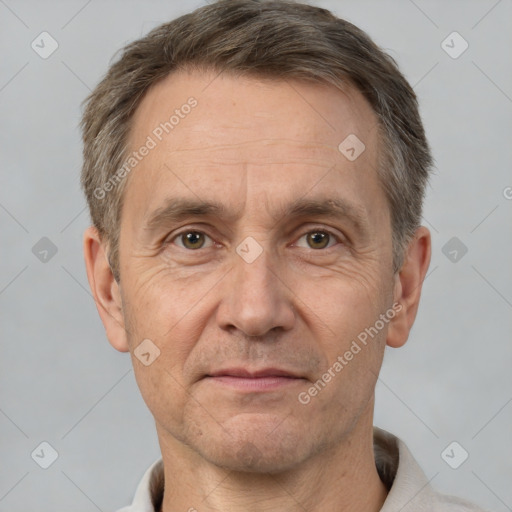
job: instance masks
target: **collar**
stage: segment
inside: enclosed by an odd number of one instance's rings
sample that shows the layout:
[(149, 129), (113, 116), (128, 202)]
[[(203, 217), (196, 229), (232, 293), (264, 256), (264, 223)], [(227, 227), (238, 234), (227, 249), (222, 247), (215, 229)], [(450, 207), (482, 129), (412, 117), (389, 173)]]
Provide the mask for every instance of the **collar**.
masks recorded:
[[(388, 432), (374, 426), (374, 449), (376, 465), (379, 476), (388, 489), (388, 496), (380, 512), (395, 512), (399, 510), (404, 512), (424, 509), (418, 507), (426, 500), (432, 505), (432, 500), (437, 494), (432, 489), (424, 473), (403, 441)], [(164, 491), (164, 472), (163, 461), (160, 457), (146, 471), (137, 488), (132, 505), (119, 510), (117, 512), (159, 512), (162, 503)]]

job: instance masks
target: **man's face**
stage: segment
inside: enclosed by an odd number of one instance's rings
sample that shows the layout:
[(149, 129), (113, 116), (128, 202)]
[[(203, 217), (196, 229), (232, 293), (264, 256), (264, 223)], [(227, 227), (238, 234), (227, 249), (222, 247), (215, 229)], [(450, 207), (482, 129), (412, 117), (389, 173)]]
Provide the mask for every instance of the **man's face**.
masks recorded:
[[(353, 347), (352, 342), (392, 307), (394, 287), (389, 206), (377, 177), (378, 140), (376, 118), (363, 97), (352, 89), (344, 93), (324, 85), (250, 79), (181, 72), (166, 78), (148, 91), (134, 117), (130, 141), (132, 152), (145, 145), (149, 135), (157, 143), (130, 174), (125, 192), (120, 235), (121, 296), (129, 346), (140, 391), (156, 420), (161, 444), (186, 447), (196, 456), (229, 469), (284, 470), (340, 443), (360, 421), (371, 421), (374, 386), (382, 361), (387, 324), (348, 360), (343, 355)], [(287, 371), (301, 378), (268, 379), (259, 381), (243, 379), (206, 377), (228, 368), (241, 368), (251, 372), (272, 368)], [(160, 142), (153, 131), (193, 96), (198, 102)], [(337, 146), (352, 133), (365, 144), (365, 150), (352, 162)], [(159, 348), (160, 356), (147, 367), (133, 353), (146, 338)], [(197, 208), (180, 213), (185, 203), (213, 203), (220, 208)], [(345, 363), (340, 371), (335, 364), (340, 355)], [(308, 391), (320, 380), (316, 393)]]

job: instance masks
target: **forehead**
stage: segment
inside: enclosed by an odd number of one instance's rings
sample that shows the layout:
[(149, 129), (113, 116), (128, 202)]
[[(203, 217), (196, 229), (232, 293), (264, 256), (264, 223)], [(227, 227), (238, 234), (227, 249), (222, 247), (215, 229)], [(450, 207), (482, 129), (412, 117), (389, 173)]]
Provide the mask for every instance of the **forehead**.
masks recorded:
[[(268, 198), (274, 191), (293, 195), (302, 194), (311, 187), (328, 192), (334, 186), (346, 184), (348, 190), (360, 189), (368, 194), (377, 192), (376, 166), (378, 149), (377, 119), (370, 106), (359, 92), (348, 86), (341, 91), (333, 86), (286, 80), (274, 80), (192, 71), (179, 71), (169, 75), (149, 89), (133, 116), (129, 142), (130, 152), (137, 152), (144, 146), (151, 146), (130, 175), (125, 200), (137, 203), (142, 213), (157, 206), (176, 188), (190, 195), (223, 190), (226, 198), (239, 196), (241, 187)], [(352, 140), (355, 135), (365, 149), (353, 162), (341, 153), (339, 147), (345, 139)]]
[[(132, 121), (131, 143), (144, 142), (138, 136), (152, 133), (160, 124), (170, 120), (172, 125), (170, 133), (164, 133), (165, 142), (181, 149), (197, 148), (199, 143), (217, 143), (225, 130), (231, 130), (233, 139), (225, 142), (239, 142), (251, 140), (257, 131), (271, 139), (281, 138), (285, 135), (303, 141), (300, 136), (308, 136), (310, 140), (337, 147), (346, 135), (357, 132), (360, 138), (371, 144), (371, 132), (375, 132), (376, 118), (370, 106), (361, 93), (347, 83), (342, 90), (331, 85), (292, 80), (284, 80), (246, 76), (236, 76), (226, 71), (219, 73), (184, 70), (171, 73), (150, 88), (137, 108)], [(198, 103), (194, 108), (189, 109), (186, 105), (190, 97)], [(286, 132), (282, 132), (283, 124), (287, 125)], [(187, 117), (191, 117), (188, 123), (183, 122)]]

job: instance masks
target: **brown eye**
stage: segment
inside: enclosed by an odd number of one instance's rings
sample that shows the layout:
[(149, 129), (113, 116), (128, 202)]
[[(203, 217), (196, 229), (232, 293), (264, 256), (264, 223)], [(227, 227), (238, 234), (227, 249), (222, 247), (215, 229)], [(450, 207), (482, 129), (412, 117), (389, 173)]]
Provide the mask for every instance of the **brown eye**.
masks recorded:
[(306, 237), (308, 245), (313, 249), (324, 249), (328, 244), (330, 240), (330, 236), (328, 233), (320, 231), (315, 231), (307, 234)]
[(189, 231), (179, 234), (176, 238), (177, 241), (181, 241), (181, 244), (177, 244), (187, 249), (198, 249), (202, 248), (205, 244), (206, 238), (208, 236), (203, 233), (196, 231)]

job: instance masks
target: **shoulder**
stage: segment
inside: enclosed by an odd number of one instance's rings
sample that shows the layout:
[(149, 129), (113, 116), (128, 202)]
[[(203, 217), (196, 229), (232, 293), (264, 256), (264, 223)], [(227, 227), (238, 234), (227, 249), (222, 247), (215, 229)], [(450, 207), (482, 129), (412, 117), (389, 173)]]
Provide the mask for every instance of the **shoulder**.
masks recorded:
[(430, 489), (430, 493), (425, 493), (418, 502), (418, 505), (423, 505), (424, 508), (418, 510), (434, 510), (437, 512), (489, 512), (464, 499), (454, 496), (440, 493)]
[(164, 480), (163, 461), (160, 457), (146, 470), (136, 490), (132, 504), (115, 511), (117, 512), (154, 512), (160, 510), (164, 488)]
[(383, 482), (387, 485), (389, 490), (387, 498), (380, 512), (488, 512), (464, 499), (436, 491), (427, 477), (405, 443), (397, 437), (381, 429), (374, 427), (374, 447), (376, 464)]

